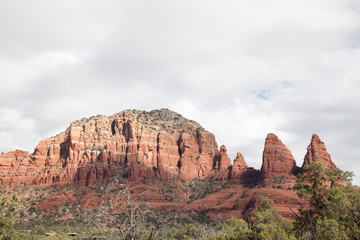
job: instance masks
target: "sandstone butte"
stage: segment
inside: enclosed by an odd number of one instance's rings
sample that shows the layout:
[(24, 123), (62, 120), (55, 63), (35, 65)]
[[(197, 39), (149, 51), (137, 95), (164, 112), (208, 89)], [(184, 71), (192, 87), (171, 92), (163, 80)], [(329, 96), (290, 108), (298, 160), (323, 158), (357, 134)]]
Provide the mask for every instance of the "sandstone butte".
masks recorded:
[[(238, 153), (232, 164), (224, 145), (219, 149), (214, 135), (206, 130), (197, 123), (167, 109), (148, 111), (127, 110), (110, 116), (100, 115), (72, 122), (66, 131), (60, 133), (56, 136), (41, 141), (32, 154), (19, 150), (0, 155), (0, 185), (14, 187), (30, 185), (38, 187), (54, 186), (59, 187), (69, 183), (78, 186), (89, 186), (95, 182), (109, 178), (121, 169), (123, 176), (134, 182), (138, 182), (143, 179), (178, 179), (182, 180), (205, 179), (212, 179), (229, 182), (232, 187), (212, 194), (204, 198), (192, 202), (185, 207), (187, 209), (206, 209), (209, 213), (214, 215), (220, 213), (225, 217), (235, 216), (240, 217), (247, 217), (256, 205), (258, 196), (264, 195), (274, 200), (274, 206), (284, 218), (293, 218), (292, 209), (296, 209), (303, 204), (294, 191), (290, 190), (296, 179), (295, 175), (300, 169), (290, 151), (275, 134), (269, 133), (265, 141), (261, 170), (257, 170), (247, 165), (242, 154)], [(303, 166), (315, 161), (323, 163), (325, 167), (335, 166), (323, 143), (318, 136), (314, 134), (306, 153)], [(165, 203), (154, 200), (149, 204), (164, 211), (183, 208), (181, 204), (169, 202)], [(70, 193), (52, 197), (58, 201), (74, 201)], [(249, 187), (248, 183), (262, 185), (262, 188)], [(40, 208), (45, 208), (52, 199), (47, 199)]]
[(298, 171), (298, 167), (296, 166), (296, 162), (290, 151), (281, 141), (274, 133), (269, 133), (265, 141), (265, 145), (263, 153), (263, 161), (261, 169), (261, 173), (263, 178), (267, 179), (271, 177), (285, 175), (294, 174)]

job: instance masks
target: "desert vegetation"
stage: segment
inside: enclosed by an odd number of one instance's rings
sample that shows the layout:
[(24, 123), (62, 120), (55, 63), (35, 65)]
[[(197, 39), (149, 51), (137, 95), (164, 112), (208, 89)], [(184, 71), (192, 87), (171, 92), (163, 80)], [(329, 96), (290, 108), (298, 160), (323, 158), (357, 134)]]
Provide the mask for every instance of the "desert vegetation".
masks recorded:
[[(97, 187), (98, 193), (102, 196), (97, 206), (86, 208), (65, 203), (63, 207), (54, 207), (53, 211), (45, 212), (35, 207), (36, 202), (21, 202), (15, 194), (9, 197), (4, 197), (0, 203), (0, 239), (7, 239), (136, 239), (201, 239), (206, 240), (269, 239), (360, 239), (360, 193), (358, 188), (351, 185), (352, 173), (342, 171), (333, 167), (325, 169), (322, 164), (315, 162), (304, 167), (304, 171), (297, 176), (297, 181), (294, 187), (300, 197), (306, 200), (308, 205), (298, 209), (292, 209), (296, 217), (294, 222), (285, 221), (272, 207), (272, 200), (264, 196), (260, 196), (255, 210), (247, 220), (231, 217), (225, 220), (219, 216), (215, 218), (210, 218), (205, 210), (183, 212), (179, 211), (160, 211), (148, 205), (146, 199), (150, 190), (143, 191), (128, 184), (127, 180), (118, 176)], [(222, 186), (213, 180), (178, 181), (172, 180), (158, 182), (157, 185), (162, 187), (160, 192), (168, 197), (177, 198), (176, 187), (189, 194), (189, 202), (217, 191)], [(32, 189), (34, 195), (42, 196), (42, 189)], [(59, 219), (60, 215), (72, 216), (67, 219)], [(24, 222), (23, 216), (33, 216)], [(231, 198), (236, 193), (231, 193), (227, 198)], [(76, 233), (72, 237), (68, 233)], [(155, 179), (151, 181), (161, 181)]]

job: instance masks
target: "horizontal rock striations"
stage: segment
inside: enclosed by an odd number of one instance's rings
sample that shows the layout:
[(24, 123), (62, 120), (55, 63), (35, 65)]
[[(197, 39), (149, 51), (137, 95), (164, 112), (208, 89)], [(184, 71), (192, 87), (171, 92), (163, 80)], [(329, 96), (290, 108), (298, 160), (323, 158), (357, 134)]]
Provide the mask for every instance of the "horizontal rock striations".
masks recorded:
[(75, 182), (88, 185), (94, 180), (105, 178), (113, 174), (116, 168), (122, 167), (129, 178), (136, 180), (140, 178), (156, 176), (163, 179), (178, 177), (185, 180), (207, 177), (214, 168), (216, 159), (221, 159), (219, 169), (228, 168), (232, 164), (219, 151), (214, 135), (204, 129), (197, 123), (187, 119), (176, 113), (166, 109), (161, 109), (148, 112), (132, 110), (122, 112), (109, 117), (100, 115), (95, 117), (87, 118), (71, 123), (69, 128), (55, 137), (41, 141), (31, 156), (28, 152), (17, 151), (0, 155), (1, 164), (0, 169), (1, 180), (0, 184), (4, 185), (33, 184), (47, 184)]
[[(214, 135), (203, 128), (197, 123), (167, 109), (148, 111), (127, 110), (110, 116), (100, 115), (72, 122), (67, 130), (54, 137), (40, 141), (33, 154), (19, 150), (0, 155), (0, 185), (13, 187), (31, 184), (43, 186), (53, 185), (55, 187), (70, 183), (73, 188), (63, 188), (61, 194), (46, 188), (41, 189), (49, 194), (37, 208), (44, 209), (67, 202), (78, 203), (84, 207), (97, 204), (100, 200), (101, 194), (88, 186), (99, 180), (114, 180), (113, 176), (118, 173), (132, 181), (132, 185), (140, 189), (138, 193), (151, 188), (147, 201), (150, 205), (164, 211), (180, 209), (184, 211), (197, 210), (205, 210), (214, 217), (220, 214), (225, 217), (235, 216), (245, 218), (251, 215), (258, 203), (258, 198), (261, 194), (274, 200), (273, 206), (285, 218), (294, 219), (294, 214), (289, 207), (296, 209), (305, 204), (292, 189), (296, 180), (294, 176), (299, 170), (290, 151), (275, 134), (269, 133), (265, 141), (261, 170), (257, 170), (247, 165), (242, 154), (238, 153), (232, 164), (224, 144), (219, 149)], [(323, 163), (325, 167), (335, 166), (323, 143), (315, 133), (308, 147), (303, 166), (316, 162)], [(92, 186), (101, 186), (109, 182), (99, 182)], [(174, 181), (174, 179), (193, 181)], [(83, 189), (81, 193), (77, 194), (79, 189)], [(25, 194), (24, 198), (32, 197)]]
[[(123, 176), (135, 181), (156, 177), (162, 179), (171, 179), (176, 178), (184, 180), (211, 178), (218, 180), (231, 180), (238, 183), (255, 182), (259, 180), (296, 173), (298, 168), (290, 151), (275, 134), (269, 133), (265, 141), (261, 171), (248, 167), (242, 155), (238, 153), (232, 165), (224, 144), (219, 149), (214, 135), (203, 128), (197, 123), (167, 109), (148, 111), (127, 110), (110, 116), (100, 115), (79, 120), (71, 123), (67, 130), (54, 137), (40, 141), (33, 154), (19, 150), (0, 155), (0, 185), (16, 186), (29, 184), (58, 185), (73, 183), (87, 186), (98, 180), (106, 179), (120, 172)], [(314, 161), (323, 163), (326, 167), (335, 166), (326, 150), (323, 142), (314, 133), (311, 143), (308, 147), (304, 161), (304, 165), (309, 164)]]

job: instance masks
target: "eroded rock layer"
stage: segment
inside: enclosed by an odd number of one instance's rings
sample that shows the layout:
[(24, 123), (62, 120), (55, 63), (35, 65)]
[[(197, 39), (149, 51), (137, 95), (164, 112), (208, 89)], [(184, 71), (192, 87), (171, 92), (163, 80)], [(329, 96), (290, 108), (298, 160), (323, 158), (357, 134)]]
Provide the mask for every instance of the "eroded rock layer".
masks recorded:
[(325, 168), (327, 168), (331, 166), (336, 167), (336, 165), (332, 162), (330, 154), (328, 153), (326, 148), (324, 142), (322, 142), (318, 135), (314, 134), (312, 136), (311, 142), (307, 148), (307, 152), (304, 158), (303, 166), (311, 164), (312, 162), (316, 162), (321, 163), (323, 164)]
[[(31, 156), (28, 152), (18, 151), (0, 155), (0, 172), (2, 185), (41, 184), (46, 184), (76, 182), (88, 184), (97, 179), (105, 178), (113, 174), (115, 167), (121, 165), (125, 169), (131, 178), (135, 179), (156, 176), (163, 179), (178, 177), (185, 180), (207, 177), (213, 169), (215, 159), (221, 158), (215, 138), (213, 134), (205, 130), (197, 123), (187, 119), (176, 113), (166, 109), (162, 109), (149, 112), (132, 110), (122, 112), (109, 117), (100, 115), (71, 123), (69, 128), (55, 137), (41, 141)], [(221, 164), (220, 168), (227, 168), (231, 161), (225, 159), (226, 163)]]
[[(211, 178), (224, 181), (229, 180), (240, 183), (255, 182), (259, 180), (285, 175), (292, 175), (299, 170), (290, 151), (275, 134), (269, 133), (265, 141), (261, 171), (248, 167), (242, 155), (238, 153), (232, 165), (224, 144), (219, 149), (214, 135), (203, 128), (197, 123), (167, 109), (148, 111), (127, 110), (110, 116), (100, 115), (79, 120), (71, 123), (67, 130), (54, 137), (40, 141), (33, 154), (19, 150), (0, 155), (0, 186), (18, 186), (30, 184), (57, 185), (72, 183), (88, 186), (97, 180), (106, 179), (120, 172), (123, 176), (135, 181), (154, 178), (169, 179), (177, 178), (184, 180)], [(314, 161), (323, 163), (325, 167), (335, 166), (326, 150), (325, 145), (315, 133), (307, 149), (304, 164), (309, 164)]]
[(269, 177), (285, 175), (295, 173), (297, 170), (296, 162), (290, 151), (281, 141), (275, 134), (271, 133), (267, 135), (267, 136), (263, 153), (263, 160), (261, 170), (262, 178), (269, 178)]
[[(31, 184), (43, 186), (51, 185), (55, 188), (71, 182), (73, 187), (71, 194), (65, 191), (61, 194), (49, 191), (50, 197), (42, 201), (38, 209), (45, 209), (68, 202), (85, 207), (94, 206), (99, 203), (101, 196), (86, 185), (100, 186), (104, 179), (111, 180), (114, 175), (119, 173), (124, 177), (130, 179), (138, 189), (138, 193), (151, 189), (148, 203), (152, 206), (164, 211), (177, 210), (205, 210), (214, 217), (220, 214), (225, 217), (233, 216), (248, 218), (256, 207), (259, 195), (264, 195), (274, 200), (274, 207), (285, 218), (294, 219), (295, 215), (289, 207), (296, 209), (304, 204), (292, 189), (297, 178), (293, 175), (299, 170), (290, 151), (275, 134), (269, 133), (265, 141), (261, 171), (248, 166), (242, 154), (238, 153), (232, 165), (224, 144), (219, 149), (214, 135), (203, 128), (197, 123), (167, 109), (161, 109), (148, 112), (133, 110), (124, 111), (108, 117), (100, 115), (72, 122), (67, 130), (54, 137), (40, 141), (33, 154), (19, 150), (0, 155), (0, 186), (21, 186)], [(335, 166), (323, 143), (318, 136), (314, 134), (304, 160), (304, 165), (320, 161), (326, 167)], [(82, 189), (81, 196), (76, 200), (78, 195), (77, 189)], [(171, 184), (168, 190), (163, 182)], [(173, 181), (178, 180), (193, 180), (191, 181)]]
[(242, 154), (238, 152), (233, 164), (230, 177), (233, 182), (242, 183), (250, 182), (253, 181), (253, 182), (257, 180), (258, 179), (260, 175), (260, 171), (248, 166), (246, 163), (244, 158)]

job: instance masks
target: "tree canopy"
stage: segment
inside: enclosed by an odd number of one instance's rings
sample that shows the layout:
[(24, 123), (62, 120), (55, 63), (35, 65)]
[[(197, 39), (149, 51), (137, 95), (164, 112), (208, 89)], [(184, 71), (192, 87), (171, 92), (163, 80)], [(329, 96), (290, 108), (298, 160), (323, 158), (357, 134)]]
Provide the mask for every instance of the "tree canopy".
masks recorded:
[(299, 209), (299, 213), (294, 224), (294, 228), (296, 232), (296, 236), (300, 239), (360, 239), (360, 191), (350, 184), (354, 174), (332, 167), (325, 169), (321, 163), (314, 163), (304, 167), (304, 172), (298, 175), (298, 179), (294, 189), (296, 189), (299, 196), (306, 199), (309, 203), (310, 207)]
[(0, 202), (0, 239), (5, 240), (20, 239), (16, 233), (13, 227), (14, 224), (17, 219), (17, 213), (19, 212), (20, 206), (20, 201), (16, 195), (16, 193), (9, 198), (5, 197), (4, 196)]
[[(277, 239), (282, 240), (305, 239), (360, 239), (360, 189), (351, 185), (353, 174), (333, 167), (326, 168), (320, 163), (313, 163), (304, 167), (302, 173), (298, 174), (294, 188), (299, 196), (308, 203), (301, 208), (294, 212), (297, 216), (294, 222), (285, 221), (273, 207), (273, 201), (265, 196), (259, 196), (256, 203), (257, 207), (248, 221), (232, 217), (224, 221), (212, 221), (205, 211), (198, 210), (192, 219), (181, 219), (168, 212), (163, 213), (147, 207), (142, 193), (131, 195), (132, 189), (128, 186), (126, 181), (110, 183), (108, 187), (102, 190), (102, 207), (97, 209), (88, 220), (98, 229), (94, 233), (106, 237), (110, 236), (114, 239), (138, 239), (142, 240), (157, 239), (169, 239), (176, 240), (180, 239), (225, 240), (238, 240)], [(0, 200), (0, 240), (21, 239), (12, 227), (18, 218), (18, 213), (21, 209), (21, 205), (17, 195)], [(22, 239), (35, 239), (33, 235), (21, 236)], [(117, 193), (115, 198), (111, 197), (110, 191)], [(58, 235), (59, 239), (64, 237), (64, 235)], [(111, 228), (112, 232), (106, 230)]]

